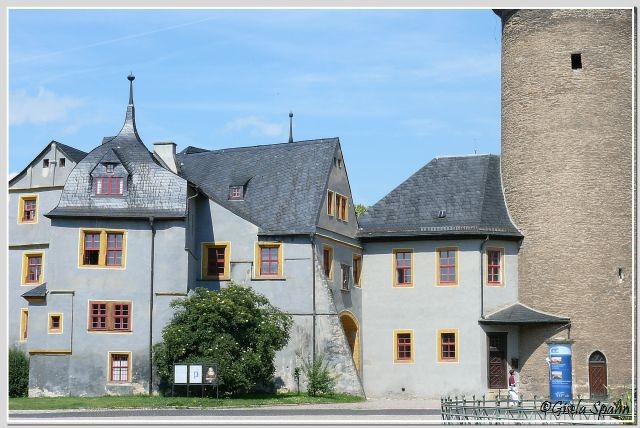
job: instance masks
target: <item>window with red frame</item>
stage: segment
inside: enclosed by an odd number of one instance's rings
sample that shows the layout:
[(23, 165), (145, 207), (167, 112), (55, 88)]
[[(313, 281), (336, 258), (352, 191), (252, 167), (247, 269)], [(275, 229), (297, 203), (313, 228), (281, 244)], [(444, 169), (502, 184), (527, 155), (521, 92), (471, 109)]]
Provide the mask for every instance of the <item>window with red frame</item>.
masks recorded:
[(260, 264), (260, 275), (278, 275), (278, 269), (279, 259), (278, 255), (279, 249), (278, 247), (260, 247), (260, 255), (261, 259)]
[(122, 266), (122, 253), (123, 233), (107, 233), (107, 251), (106, 264), (109, 266)]
[(456, 344), (455, 333), (441, 333), (441, 360), (456, 360)]
[(84, 232), (84, 242), (83, 265), (99, 265), (100, 243), (100, 232)]
[(408, 361), (412, 359), (412, 337), (411, 333), (396, 333), (396, 347), (397, 351), (396, 360), (401, 361)]
[(23, 213), (22, 222), (31, 222), (35, 220), (36, 216), (36, 198), (24, 198), (23, 201)]
[(439, 251), (439, 284), (454, 284), (457, 282), (456, 271), (456, 249), (443, 249)]
[(96, 177), (96, 194), (101, 195), (122, 195), (124, 188), (124, 182), (123, 177), (115, 177), (110, 176), (106, 177)]
[(27, 255), (27, 274), (25, 279), (25, 283), (37, 283), (40, 281), (40, 277), (42, 272), (42, 255)]
[(129, 303), (117, 303), (112, 306), (113, 308), (114, 330), (122, 330), (129, 331)]
[(107, 330), (107, 303), (91, 303), (90, 316), (90, 330)]
[(396, 285), (402, 286), (411, 285), (412, 279), (411, 252), (405, 252), (399, 251), (395, 253), (395, 259), (396, 281)]
[(497, 285), (501, 284), (501, 276), (502, 252), (499, 250), (489, 250), (487, 253), (487, 264), (488, 262), (487, 271), (487, 278), (488, 284), (493, 285)]
[(225, 274), (225, 257), (226, 247), (208, 247), (207, 250), (207, 271), (206, 273), (207, 277), (223, 277)]
[(110, 381), (113, 382), (125, 383), (129, 381), (129, 354), (110, 354), (111, 358), (110, 369)]
[(89, 311), (89, 331), (131, 331), (131, 302), (99, 302), (91, 301)]

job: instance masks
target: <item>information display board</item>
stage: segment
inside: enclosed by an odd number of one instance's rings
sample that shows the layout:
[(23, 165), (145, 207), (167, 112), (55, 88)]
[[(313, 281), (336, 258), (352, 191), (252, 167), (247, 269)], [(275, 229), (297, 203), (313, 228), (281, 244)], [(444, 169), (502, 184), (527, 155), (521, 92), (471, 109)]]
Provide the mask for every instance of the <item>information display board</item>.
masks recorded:
[(214, 363), (186, 364), (182, 363), (174, 363), (174, 381), (172, 385), (172, 397), (174, 394), (174, 386), (179, 385), (185, 385), (186, 387), (187, 396), (189, 397), (190, 387), (195, 386), (200, 387), (202, 396), (204, 396), (205, 387), (215, 387), (217, 397), (219, 394), (218, 388), (219, 380), (219, 372), (218, 365)]
[(555, 343), (549, 345), (549, 365), (550, 387), (550, 397), (551, 401), (572, 401), (572, 365), (571, 358), (572, 352), (570, 343)]
[(189, 366), (185, 365), (180, 364), (182, 365), (175, 365), (174, 368), (174, 384), (187, 384), (187, 373), (188, 367)]

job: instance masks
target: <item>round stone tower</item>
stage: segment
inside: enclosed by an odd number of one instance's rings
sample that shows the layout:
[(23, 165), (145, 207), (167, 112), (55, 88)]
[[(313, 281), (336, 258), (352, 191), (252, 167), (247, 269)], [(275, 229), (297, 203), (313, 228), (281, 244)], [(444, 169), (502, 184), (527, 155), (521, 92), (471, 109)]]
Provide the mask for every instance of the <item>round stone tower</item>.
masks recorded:
[[(573, 340), (573, 394), (597, 395), (605, 383), (608, 390), (631, 386), (632, 376), (632, 217), (632, 164), (633, 154), (632, 125), (635, 113), (632, 108), (632, 55), (634, 47), (631, 9), (537, 10), (495, 10), (502, 20), (502, 177), (507, 204), (513, 220), (524, 236), (519, 255), (519, 300), (544, 312), (571, 317), (571, 330), (554, 327), (522, 327), (519, 336), (520, 380), (523, 392), (548, 394), (547, 340), (562, 336)], [(602, 359), (596, 351), (604, 355), (606, 364), (602, 370)], [(599, 360), (595, 368), (594, 354)]]

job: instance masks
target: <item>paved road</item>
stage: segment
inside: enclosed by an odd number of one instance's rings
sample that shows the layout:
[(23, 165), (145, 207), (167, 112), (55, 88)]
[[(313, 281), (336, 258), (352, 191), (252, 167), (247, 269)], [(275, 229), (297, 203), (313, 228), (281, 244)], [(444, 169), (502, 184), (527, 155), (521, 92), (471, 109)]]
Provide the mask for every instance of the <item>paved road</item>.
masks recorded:
[(156, 423), (164, 421), (169, 424), (179, 421), (203, 423), (215, 421), (231, 423), (254, 422), (264, 421), (268, 423), (290, 424), (315, 422), (378, 423), (418, 423), (422, 421), (440, 421), (439, 403), (416, 400), (369, 400), (363, 403), (258, 407), (245, 408), (207, 409), (140, 409), (94, 410), (38, 411), (12, 411), (9, 416), (10, 420), (23, 423), (28, 421), (39, 422), (49, 421), (59, 423), (66, 420), (78, 422), (85, 421), (114, 423), (119, 419), (138, 422), (149, 421)]

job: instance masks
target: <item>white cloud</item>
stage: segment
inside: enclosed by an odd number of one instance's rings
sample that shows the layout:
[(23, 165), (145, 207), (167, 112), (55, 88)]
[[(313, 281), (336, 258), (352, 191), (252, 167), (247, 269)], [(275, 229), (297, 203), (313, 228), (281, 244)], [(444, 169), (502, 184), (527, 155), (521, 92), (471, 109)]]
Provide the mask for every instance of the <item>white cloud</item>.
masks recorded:
[(41, 87), (38, 91), (37, 95), (33, 96), (26, 93), (26, 91), (18, 91), (10, 96), (10, 110), (9, 121), (11, 125), (32, 124), (37, 124), (53, 122), (66, 118), (68, 112), (83, 105), (85, 100), (69, 96), (61, 96), (56, 94)]
[(256, 136), (275, 137), (283, 135), (284, 129), (284, 125), (277, 123), (270, 123), (259, 117), (255, 116), (246, 116), (248, 117), (243, 117), (233, 120), (224, 126), (225, 131), (238, 131), (248, 129), (251, 135)]

